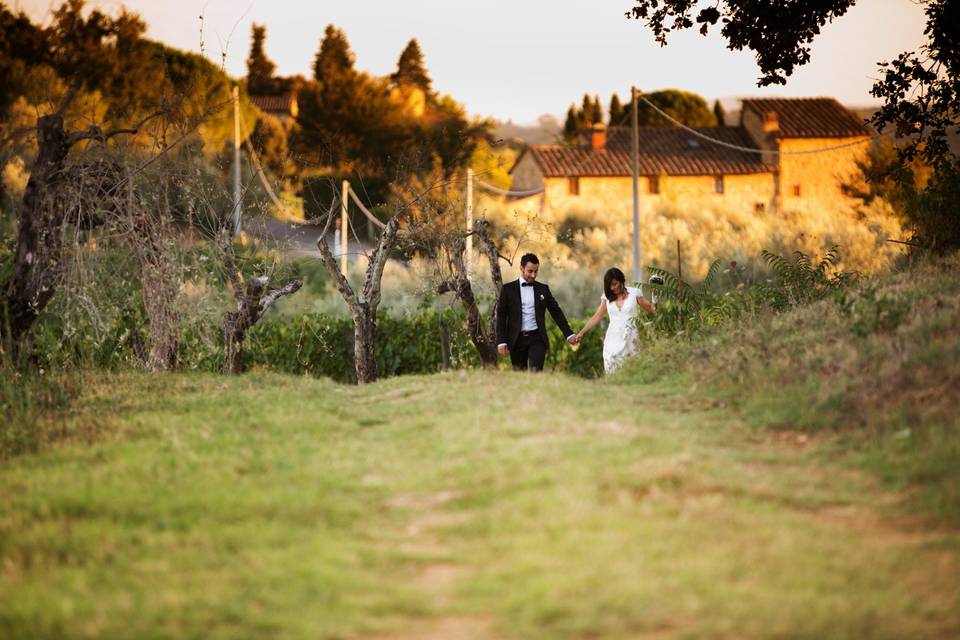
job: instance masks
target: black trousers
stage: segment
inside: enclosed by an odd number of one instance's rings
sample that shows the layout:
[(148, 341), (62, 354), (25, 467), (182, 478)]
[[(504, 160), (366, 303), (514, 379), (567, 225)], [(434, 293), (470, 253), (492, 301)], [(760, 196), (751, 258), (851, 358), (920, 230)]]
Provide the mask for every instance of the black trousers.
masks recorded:
[(520, 334), (510, 350), (511, 362), (514, 370), (523, 371), (523, 370), (542, 371), (548, 346), (538, 331), (534, 331)]

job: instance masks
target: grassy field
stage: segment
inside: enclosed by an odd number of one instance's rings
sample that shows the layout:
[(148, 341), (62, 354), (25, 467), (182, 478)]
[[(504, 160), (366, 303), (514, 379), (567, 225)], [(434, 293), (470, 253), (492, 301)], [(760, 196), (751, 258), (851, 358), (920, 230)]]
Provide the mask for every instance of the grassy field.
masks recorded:
[[(0, 461), (0, 637), (5, 638), (698, 638), (940, 638), (960, 636), (960, 538), (956, 426), (960, 292), (956, 259), (869, 284), (853, 300), (830, 300), (777, 317), (764, 317), (696, 339), (652, 345), (630, 369), (609, 381), (474, 371), (392, 379), (361, 388), (312, 379), (255, 373), (235, 378), (196, 375), (84, 374), (77, 399), (47, 420), (58, 441), (38, 453)], [(896, 322), (875, 320), (877, 299), (906, 300)]]

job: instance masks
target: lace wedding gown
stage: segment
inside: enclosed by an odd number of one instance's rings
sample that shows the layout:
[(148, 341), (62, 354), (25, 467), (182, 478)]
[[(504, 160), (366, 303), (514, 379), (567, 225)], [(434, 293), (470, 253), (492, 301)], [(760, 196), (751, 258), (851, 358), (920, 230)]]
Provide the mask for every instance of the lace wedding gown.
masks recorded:
[(636, 319), (638, 306), (637, 298), (640, 294), (640, 289), (627, 287), (628, 295), (622, 304), (622, 308), (618, 308), (616, 302), (606, 300), (605, 296), (601, 298), (606, 304), (609, 322), (604, 339), (603, 352), (603, 358), (605, 371), (608, 376), (618, 370), (625, 360), (638, 352)]

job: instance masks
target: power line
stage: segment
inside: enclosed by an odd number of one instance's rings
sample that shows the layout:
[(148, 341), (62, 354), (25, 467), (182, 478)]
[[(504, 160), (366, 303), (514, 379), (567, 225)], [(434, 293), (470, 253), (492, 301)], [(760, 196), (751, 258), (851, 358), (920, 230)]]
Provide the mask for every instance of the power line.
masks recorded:
[(645, 97), (641, 95), (637, 96), (660, 115), (678, 127), (697, 137), (717, 145), (748, 153), (784, 155), (807, 155), (827, 152), (863, 144), (871, 141), (873, 137), (830, 147), (810, 150), (791, 151), (771, 150), (767, 151), (759, 149), (737, 145), (716, 139), (706, 135), (678, 121), (658, 107)]
[(543, 187), (531, 190), (523, 191), (515, 191), (502, 189), (486, 183), (478, 179), (475, 179), (475, 183), (479, 186), (489, 191), (499, 195), (521, 197), (529, 196), (538, 194), (544, 191)]
[(350, 197), (361, 211), (368, 218), (370, 222), (382, 229), (385, 228), (386, 225), (374, 216), (361, 202), (351, 186), (348, 189), (348, 193)]

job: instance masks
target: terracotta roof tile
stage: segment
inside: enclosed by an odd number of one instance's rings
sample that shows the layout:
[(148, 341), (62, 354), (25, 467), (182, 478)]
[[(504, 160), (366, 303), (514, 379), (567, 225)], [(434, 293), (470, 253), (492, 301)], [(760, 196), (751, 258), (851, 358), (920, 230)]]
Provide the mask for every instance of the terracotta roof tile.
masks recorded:
[[(773, 171), (775, 167), (764, 163), (760, 154), (735, 150), (710, 143), (679, 129), (656, 127), (642, 127), (639, 131), (639, 174), (644, 175), (702, 175), (763, 173)], [(603, 150), (594, 151), (588, 142), (574, 146), (552, 145), (535, 145), (527, 148), (546, 177), (583, 176), (632, 176), (630, 130), (626, 128), (609, 128), (607, 132), (607, 144)], [(757, 148), (745, 130), (738, 127), (704, 127), (695, 130), (710, 137), (732, 144), (752, 148)]]
[(774, 111), (777, 115), (781, 137), (807, 138), (812, 137), (846, 137), (869, 136), (870, 132), (860, 119), (834, 99), (822, 98), (752, 98), (742, 100), (743, 111), (752, 110), (762, 118), (766, 112)]
[(293, 101), (295, 97), (292, 93), (277, 95), (253, 95), (249, 96), (251, 102), (263, 111), (273, 113), (281, 113), (290, 114)]

